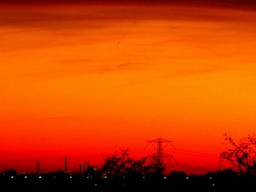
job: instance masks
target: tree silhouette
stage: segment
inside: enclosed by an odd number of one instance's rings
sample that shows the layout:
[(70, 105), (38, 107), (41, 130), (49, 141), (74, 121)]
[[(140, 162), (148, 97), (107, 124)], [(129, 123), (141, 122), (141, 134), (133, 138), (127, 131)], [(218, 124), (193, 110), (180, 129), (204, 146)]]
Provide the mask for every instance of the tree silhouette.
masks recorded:
[(88, 163), (86, 169), (85, 171), (84, 169), (83, 176), (84, 174), (87, 178), (91, 178), (95, 179), (98, 178), (102, 176), (102, 174), (99, 169)]
[(226, 160), (229, 161), (232, 165), (235, 171), (238, 171), (239, 174), (244, 174), (249, 175), (256, 174), (256, 137), (254, 136), (249, 136), (240, 140), (240, 142), (236, 142), (234, 139), (229, 136), (225, 134), (225, 140), (228, 144), (229, 146), (226, 151), (222, 152), (220, 156), (221, 158)]
[(130, 157), (129, 153), (127, 149), (124, 149), (126, 150), (122, 150), (119, 154), (112, 155), (111, 157), (105, 159), (105, 161), (101, 169), (101, 171), (104, 176), (113, 177), (123, 177), (121, 176), (130, 177), (139, 177), (143, 175), (147, 175), (152, 174), (157, 172), (157, 167), (151, 162), (149, 158), (145, 157), (139, 159), (135, 159), (131, 157)]
[(110, 157), (106, 158), (101, 170), (104, 176), (113, 177), (115, 177), (123, 175), (126, 170), (131, 166), (132, 159), (129, 157), (128, 150), (123, 150), (120, 154), (114, 155), (113, 155)]

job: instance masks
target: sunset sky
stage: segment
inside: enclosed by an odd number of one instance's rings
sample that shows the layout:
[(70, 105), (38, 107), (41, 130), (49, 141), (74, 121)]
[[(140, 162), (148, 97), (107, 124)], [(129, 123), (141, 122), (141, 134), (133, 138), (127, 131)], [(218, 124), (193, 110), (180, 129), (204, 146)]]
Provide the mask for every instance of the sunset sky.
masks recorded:
[[(48, 159), (46, 167), (56, 168), (63, 165), (49, 160), (61, 158), (65, 155), (75, 159), (88, 159), (93, 162), (99, 162), (103, 157), (127, 146), (135, 157), (153, 153), (154, 147), (146, 142), (159, 136), (173, 141), (172, 146), (165, 151), (172, 154), (179, 163), (212, 170), (218, 168), (220, 152), (225, 148), (224, 132), (238, 139), (256, 131), (256, 11), (245, 8), (237, 0), (235, 6), (214, 6), (189, 3), (168, 5), (100, 3), (96, 5), (87, 3), (73, 4), (61, 3), (42, 5), (4, 3), (0, 7), (0, 170), (15, 165), (16, 160)], [(6, 160), (13, 160), (13, 163), (6, 164)]]

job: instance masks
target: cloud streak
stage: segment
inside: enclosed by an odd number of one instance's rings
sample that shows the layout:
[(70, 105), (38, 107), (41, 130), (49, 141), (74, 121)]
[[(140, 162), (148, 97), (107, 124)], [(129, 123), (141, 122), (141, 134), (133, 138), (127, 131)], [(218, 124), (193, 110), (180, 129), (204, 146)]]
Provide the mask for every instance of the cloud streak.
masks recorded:
[[(224, 21), (239, 20), (239, 15), (232, 14), (232, 10), (220, 8), (211, 8), (207, 7), (203, 8), (199, 8), (191, 6), (169, 6), (165, 7), (161, 6), (152, 7), (128, 6), (92, 6), (88, 5), (76, 6), (75, 5), (70, 7), (66, 6), (49, 6), (38, 7), (34, 6), (22, 7), (8, 7), (0, 8), (1, 12), (0, 19), (0, 26), (21, 27), (50, 27), (54, 28), (55, 26), (62, 29), (68, 26), (72, 27), (72, 24), (79, 24), (82, 22), (84, 27), (92, 28), (93, 27), (101, 27), (96, 24), (101, 24), (115, 22), (143, 20), (166, 20), (205, 21)], [(250, 19), (248, 11), (247, 13), (248, 19)], [(244, 14), (242, 10), (240, 14)], [(255, 18), (251, 18), (252, 21)]]
[[(78, 75), (138, 72), (145, 75), (155, 70), (162, 76), (181, 76), (215, 71), (232, 68), (237, 65), (241, 65), (240, 62), (235, 62), (230, 56), (241, 60), (243, 66), (248, 64), (242, 60), (253, 58), (253, 49), (250, 54), (247, 49), (256, 43), (252, 35), (255, 31), (255, 13), (247, 11), (201, 7), (201, 8), (182, 6), (162, 6), (150, 7), (144, 6), (140, 7), (134, 6), (80, 6), (60, 8), (53, 6), (32, 9), (19, 9), (13, 8), (5, 9), (0, 16), (0, 33), (3, 37), (1, 49), (2, 59), (7, 65), (0, 66), (4, 78), (10, 79), (17, 76), (23, 79), (36, 79), (74, 77)], [(240, 41), (246, 37), (248, 41)]]

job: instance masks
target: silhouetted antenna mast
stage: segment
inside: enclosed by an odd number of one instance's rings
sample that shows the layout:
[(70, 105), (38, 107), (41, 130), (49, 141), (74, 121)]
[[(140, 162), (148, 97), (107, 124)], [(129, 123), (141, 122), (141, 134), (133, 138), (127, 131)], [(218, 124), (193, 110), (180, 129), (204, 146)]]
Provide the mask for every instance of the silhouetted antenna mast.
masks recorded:
[(65, 156), (64, 163), (64, 172), (67, 173), (68, 171), (68, 158), (69, 157)]
[(83, 164), (79, 164), (79, 174), (83, 174)]
[(156, 145), (156, 150), (154, 156), (155, 164), (156, 166), (160, 171), (163, 170), (164, 166), (164, 161), (163, 163), (164, 155), (164, 143), (171, 143), (172, 141), (166, 139), (160, 138), (156, 138), (158, 139), (150, 140), (149, 143), (157, 144)]
[(83, 171), (86, 171), (88, 169), (89, 163), (87, 162), (83, 162)]
[(37, 175), (40, 175), (40, 170), (41, 172), (40, 168), (41, 164), (39, 160), (37, 161), (36, 162), (36, 171)]

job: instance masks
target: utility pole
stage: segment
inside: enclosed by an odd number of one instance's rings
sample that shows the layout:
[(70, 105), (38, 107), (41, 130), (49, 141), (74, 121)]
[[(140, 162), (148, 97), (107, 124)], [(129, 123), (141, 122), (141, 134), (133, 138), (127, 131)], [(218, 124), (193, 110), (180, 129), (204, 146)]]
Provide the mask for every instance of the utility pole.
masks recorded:
[(79, 174), (81, 174), (82, 176), (83, 172), (83, 164), (79, 164)]
[(89, 163), (87, 162), (83, 162), (83, 171), (86, 171), (88, 169)]
[(36, 171), (37, 175), (40, 175), (40, 170), (41, 172), (40, 168), (41, 164), (39, 160), (37, 161), (36, 162)]
[(164, 155), (164, 148), (163, 144), (166, 143), (171, 143), (172, 141), (166, 139), (160, 138), (156, 138), (158, 139), (150, 140), (149, 143), (152, 143), (156, 145), (156, 149), (155, 151), (154, 158), (155, 164), (157, 171), (161, 173), (164, 169), (164, 161), (163, 163)]
[(64, 172), (67, 173), (68, 171), (68, 158), (69, 157), (65, 156), (64, 163)]

